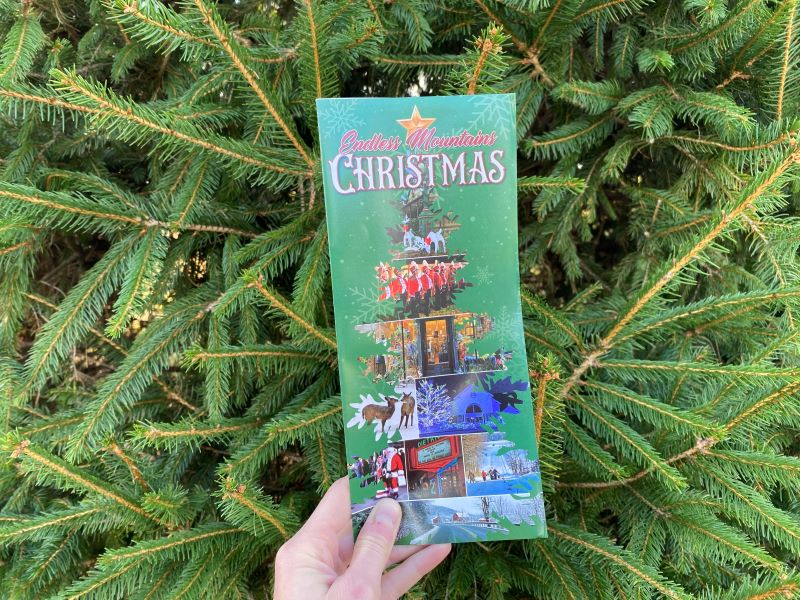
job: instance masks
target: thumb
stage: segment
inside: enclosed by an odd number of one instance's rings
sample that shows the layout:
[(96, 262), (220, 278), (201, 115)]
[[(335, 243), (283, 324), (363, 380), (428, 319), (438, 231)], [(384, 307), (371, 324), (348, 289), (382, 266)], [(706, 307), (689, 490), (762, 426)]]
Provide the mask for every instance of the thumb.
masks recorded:
[(363, 598), (368, 599), (379, 599), (381, 594), (381, 577), (387, 565), (399, 528), (402, 512), (399, 503), (390, 499), (382, 499), (375, 506), (363, 526), (356, 541), (351, 562), (342, 580), (348, 592), (346, 597), (352, 600)]

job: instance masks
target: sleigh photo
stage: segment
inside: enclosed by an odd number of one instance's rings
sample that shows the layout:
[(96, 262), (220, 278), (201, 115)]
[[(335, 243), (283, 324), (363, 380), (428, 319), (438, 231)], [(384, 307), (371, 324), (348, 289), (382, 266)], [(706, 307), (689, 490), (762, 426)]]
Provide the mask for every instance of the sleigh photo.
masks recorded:
[(445, 212), (440, 208), (441, 198), (433, 188), (425, 188), (406, 191), (392, 203), (402, 217), (396, 226), (385, 228), (390, 240), (391, 250), (395, 258), (420, 258), (441, 257), (447, 254), (450, 234), (460, 228), (457, 216), (451, 211)]

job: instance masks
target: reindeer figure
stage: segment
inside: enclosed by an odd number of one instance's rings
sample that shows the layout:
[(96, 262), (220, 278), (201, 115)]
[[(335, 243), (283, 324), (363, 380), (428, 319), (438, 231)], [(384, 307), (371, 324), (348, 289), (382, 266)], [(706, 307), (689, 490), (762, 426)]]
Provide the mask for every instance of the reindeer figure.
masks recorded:
[[(401, 400), (402, 405), (401, 409), (400, 428), (409, 427), (409, 418), (411, 421), (411, 425), (413, 428), (413, 417), (415, 405), (415, 400), (412, 394), (408, 393), (403, 393)], [(405, 425), (402, 424), (405, 418)]]
[(446, 246), (445, 239), (442, 232), (442, 227), (437, 231), (430, 231), (425, 239), (426, 245), (426, 251), (430, 254), (432, 250), (438, 254), (446, 252)]
[(398, 400), (396, 397), (386, 396), (387, 405), (385, 406), (374, 404), (366, 405), (362, 410), (362, 416), (365, 422), (371, 423), (377, 420), (381, 420), (381, 432), (385, 433), (385, 423), (393, 416), (395, 409), (395, 405)]

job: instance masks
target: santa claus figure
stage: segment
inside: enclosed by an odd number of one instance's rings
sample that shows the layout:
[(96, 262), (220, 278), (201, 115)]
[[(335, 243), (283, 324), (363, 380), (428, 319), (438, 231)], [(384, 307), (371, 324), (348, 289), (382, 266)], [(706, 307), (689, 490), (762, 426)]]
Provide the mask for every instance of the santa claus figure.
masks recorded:
[(388, 497), (398, 499), (400, 487), (406, 485), (405, 473), (402, 456), (395, 447), (388, 447), (383, 452), (384, 459), (383, 480), (385, 489), (377, 494), (377, 498)]

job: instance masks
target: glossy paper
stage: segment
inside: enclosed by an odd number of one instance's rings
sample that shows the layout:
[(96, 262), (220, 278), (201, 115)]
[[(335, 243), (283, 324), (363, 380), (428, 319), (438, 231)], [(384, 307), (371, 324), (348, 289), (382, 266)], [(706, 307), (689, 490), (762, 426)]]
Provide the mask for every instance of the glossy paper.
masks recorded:
[(407, 544), (533, 538), (547, 535), (521, 314), (517, 250), (515, 105), (513, 95), (369, 99), (325, 99), (317, 100), (348, 467), (354, 525), (356, 529), (381, 497), (394, 497), (403, 504), (403, 519), (397, 542)]

